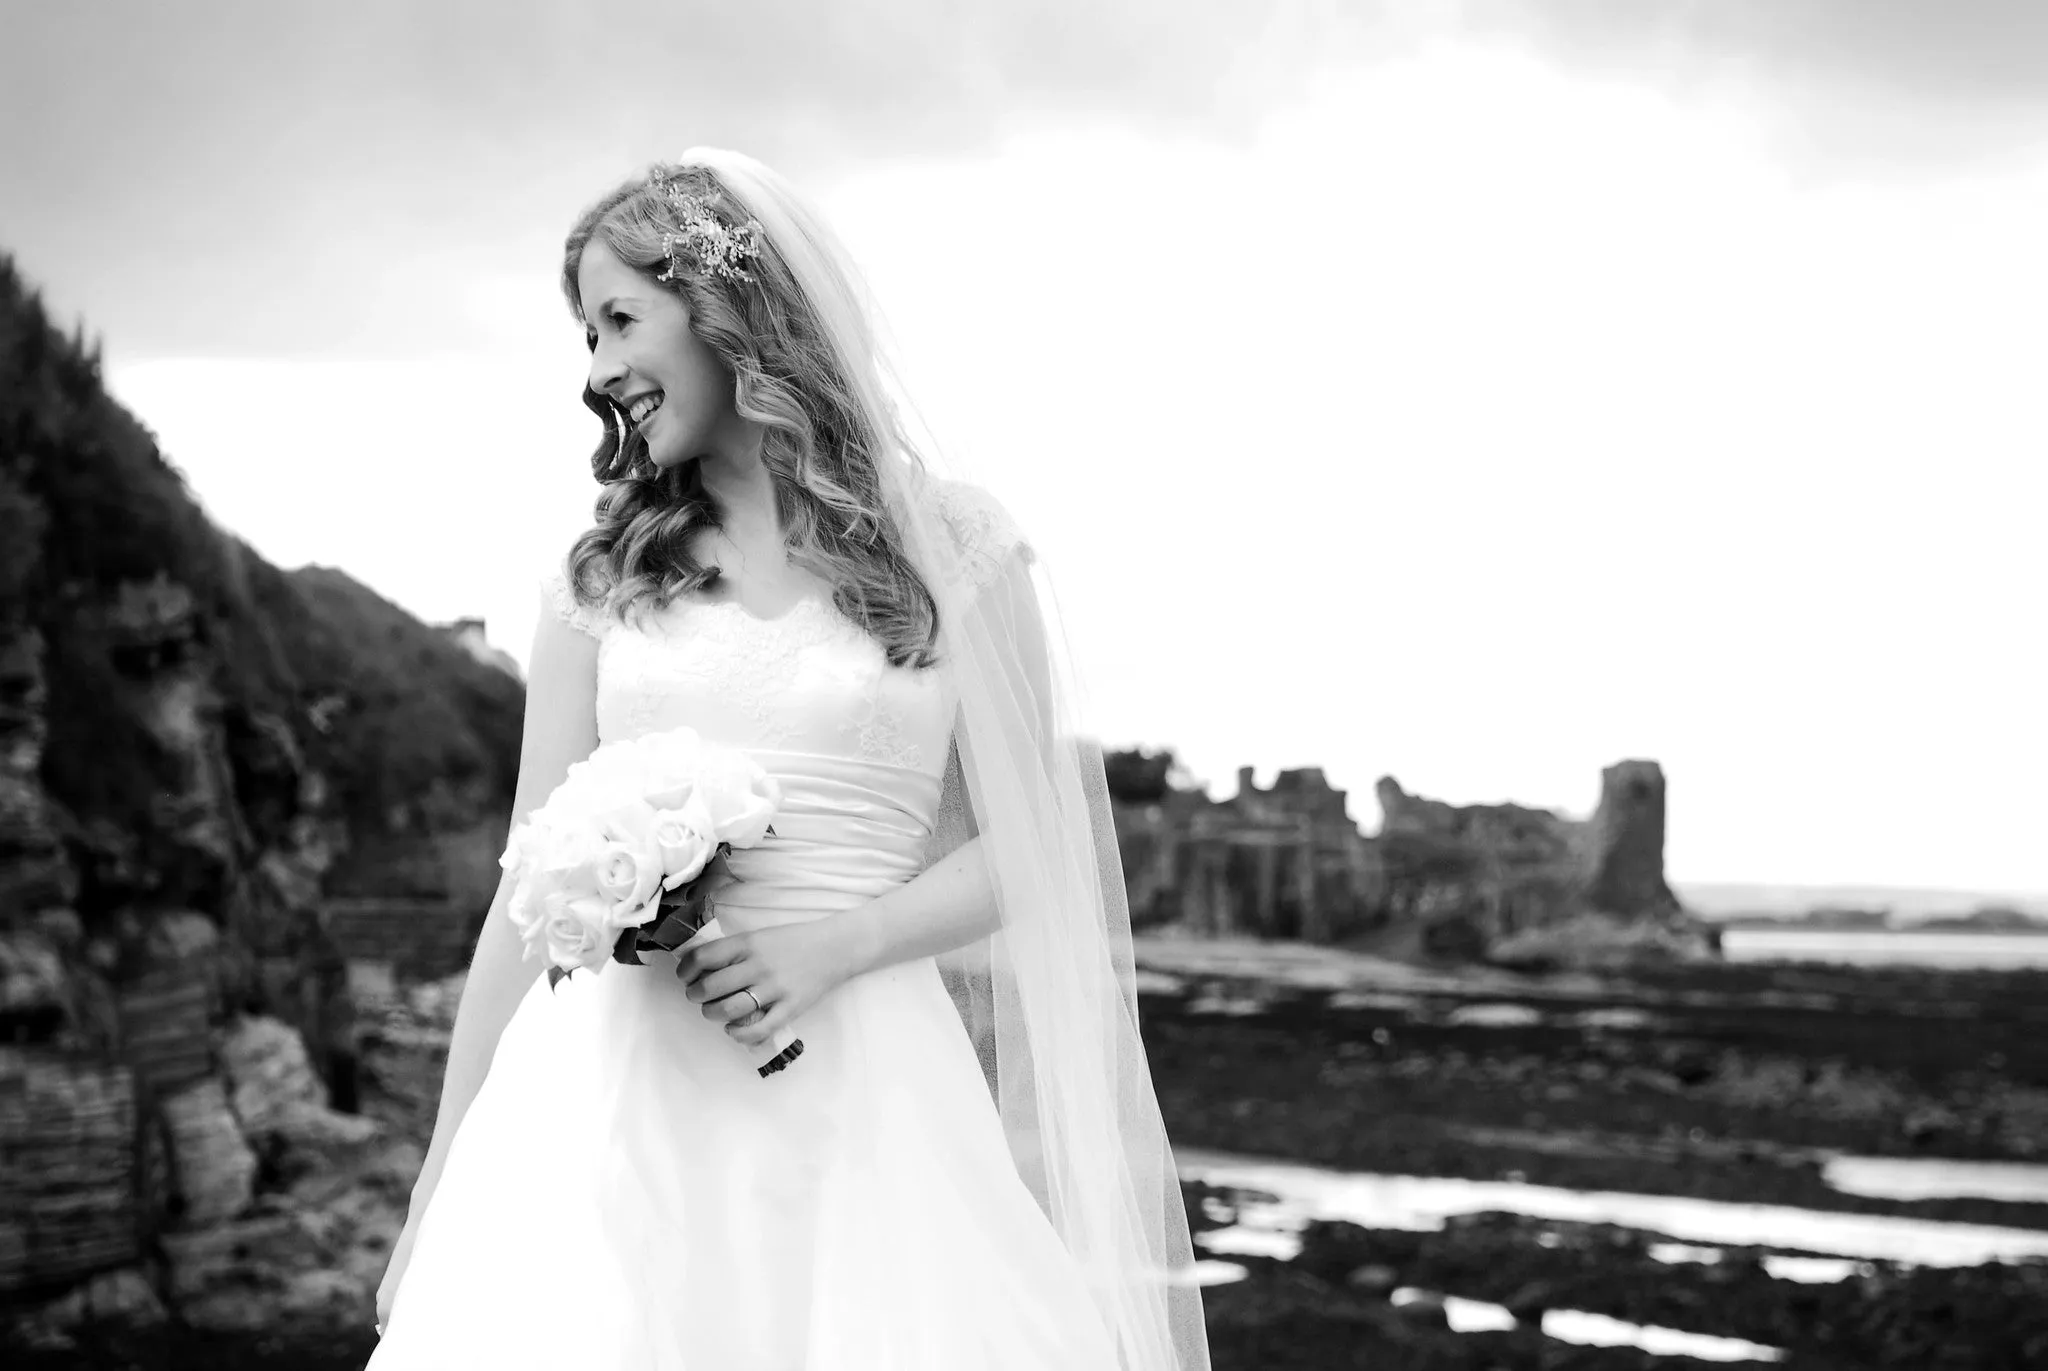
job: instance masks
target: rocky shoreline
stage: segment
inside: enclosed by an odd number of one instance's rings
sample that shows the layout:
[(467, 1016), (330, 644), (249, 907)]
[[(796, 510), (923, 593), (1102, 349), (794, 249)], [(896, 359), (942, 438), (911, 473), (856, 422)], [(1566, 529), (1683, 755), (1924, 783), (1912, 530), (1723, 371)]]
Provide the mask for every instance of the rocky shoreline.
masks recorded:
[[(1900, 1199), (1847, 1192), (1831, 1170), (1844, 1156), (2041, 1164), (2048, 1149), (2048, 973), (1708, 965), (1627, 974), (1523, 976), (1489, 969), (1440, 970), (1318, 946), (1144, 937), (1140, 943), (1143, 1027), (1169, 1132), (1183, 1152), (1286, 1160), (1330, 1173), (1530, 1187), (1544, 1194), (1611, 1192), (1717, 1205), (1763, 1205), (1819, 1214), (1996, 1226), (2048, 1238), (2048, 1201), (1961, 1195)], [(1430, 1225), (1310, 1217), (1290, 1227), (1281, 1252), (1242, 1241), (1247, 1226), (1275, 1198), (1237, 1185), (1185, 1183), (1199, 1254), (1242, 1273), (1205, 1290), (1217, 1368), (1666, 1367), (1706, 1360), (1627, 1344), (1630, 1327), (1722, 1339), (1718, 1353), (1750, 1343), (1791, 1366), (2016, 1368), (2048, 1365), (2048, 1259), (1944, 1265), (1855, 1258), (1765, 1241), (1705, 1244), (1658, 1228), (1473, 1207)], [(203, 1334), (159, 1325), (10, 1350), (8, 1364), (26, 1369), (360, 1368), (374, 1343), (367, 1300), (403, 1211), (405, 1165), (428, 1134), (459, 978), (410, 987), (361, 1015), (362, 1106), (377, 1140), (347, 1161), (363, 1175), (310, 1172), (282, 1186), (279, 1214), (300, 1232), (348, 1235), (347, 1250), (321, 1279), (362, 1287), (360, 1318), (346, 1298), (310, 1303), (301, 1328)]]
[[(1168, 1127), (1178, 1147), (1305, 1161), (1342, 1175), (1448, 1177), (1573, 1193), (1614, 1192), (1708, 1203), (2001, 1227), (2048, 1238), (2048, 1198), (1890, 1197), (1845, 1192), (1830, 1169), (1846, 1157), (2039, 1164), (2048, 1146), (2048, 973), (1713, 964), (1600, 977), (1443, 973), (1328, 949), (1241, 948), (1147, 940), (1146, 1037)], [(1199, 1251), (1234, 1263), (1245, 1275), (1205, 1291), (1217, 1367), (1621, 1367), (1686, 1365), (1696, 1358), (1569, 1341), (1568, 1310), (1600, 1336), (1624, 1336), (1606, 1322), (1753, 1343), (1754, 1358), (1807, 1367), (2048, 1367), (2048, 1258), (1939, 1267), (1727, 1241), (1707, 1248), (1657, 1230), (1484, 1209), (1450, 1216), (1429, 1231), (1309, 1218), (1279, 1257), (1244, 1248), (1240, 1212), (1277, 1198), (1231, 1187), (1186, 1186)], [(1211, 1252), (1219, 1231), (1241, 1239)]]

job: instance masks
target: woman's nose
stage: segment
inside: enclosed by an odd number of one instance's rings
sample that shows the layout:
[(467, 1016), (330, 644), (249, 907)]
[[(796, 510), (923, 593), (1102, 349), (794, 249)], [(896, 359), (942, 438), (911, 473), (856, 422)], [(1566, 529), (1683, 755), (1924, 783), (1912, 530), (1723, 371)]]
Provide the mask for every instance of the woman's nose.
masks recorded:
[(616, 398), (616, 388), (622, 378), (623, 370), (606, 346), (601, 343), (594, 349), (588, 382), (590, 389), (600, 394), (608, 394)]

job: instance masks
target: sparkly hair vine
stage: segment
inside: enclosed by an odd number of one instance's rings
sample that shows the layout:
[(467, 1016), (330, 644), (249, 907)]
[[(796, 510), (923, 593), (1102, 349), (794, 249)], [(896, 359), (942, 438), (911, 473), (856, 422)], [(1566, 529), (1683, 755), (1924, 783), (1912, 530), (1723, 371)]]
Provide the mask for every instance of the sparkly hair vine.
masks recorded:
[(660, 168), (650, 173), (650, 184), (663, 194), (678, 219), (678, 228), (662, 233), (662, 250), (668, 257), (668, 267), (657, 279), (666, 283), (679, 279), (693, 262), (699, 270), (743, 282), (752, 282), (755, 278), (740, 264), (743, 260), (759, 258), (762, 229), (758, 221), (750, 218), (743, 224), (729, 227), (717, 214), (711, 199), (690, 193)]

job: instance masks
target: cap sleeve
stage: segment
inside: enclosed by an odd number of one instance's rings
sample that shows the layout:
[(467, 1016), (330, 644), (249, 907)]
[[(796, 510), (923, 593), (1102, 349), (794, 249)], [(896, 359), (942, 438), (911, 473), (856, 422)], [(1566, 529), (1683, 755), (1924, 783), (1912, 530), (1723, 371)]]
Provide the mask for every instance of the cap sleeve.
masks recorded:
[(959, 551), (965, 575), (977, 593), (994, 582), (1013, 553), (1028, 561), (1035, 554), (1014, 518), (995, 496), (981, 486), (952, 478), (933, 482), (931, 499)]
[(578, 602), (571, 587), (565, 563), (558, 563), (540, 581), (543, 607), (561, 621), (593, 638), (603, 637), (604, 617), (602, 606), (587, 606)]

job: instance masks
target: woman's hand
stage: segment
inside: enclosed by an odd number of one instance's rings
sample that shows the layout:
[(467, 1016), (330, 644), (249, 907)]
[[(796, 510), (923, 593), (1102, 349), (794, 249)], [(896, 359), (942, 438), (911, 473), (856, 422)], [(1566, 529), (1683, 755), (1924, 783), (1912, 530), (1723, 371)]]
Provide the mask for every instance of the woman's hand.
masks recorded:
[[(833, 915), (822, 919), (723, 936), (702, 944), (688, 943), (678, 957), (676, 974), (685, 984), (688, 998), (702, 1005), (704, 1016), (746, 1047), (757, 1047), (862, 968), (851, 925)], [(756, 1015), (756, 998), (765, 1012)], [(738, 992), (751, 990), (754, 1000)]]

